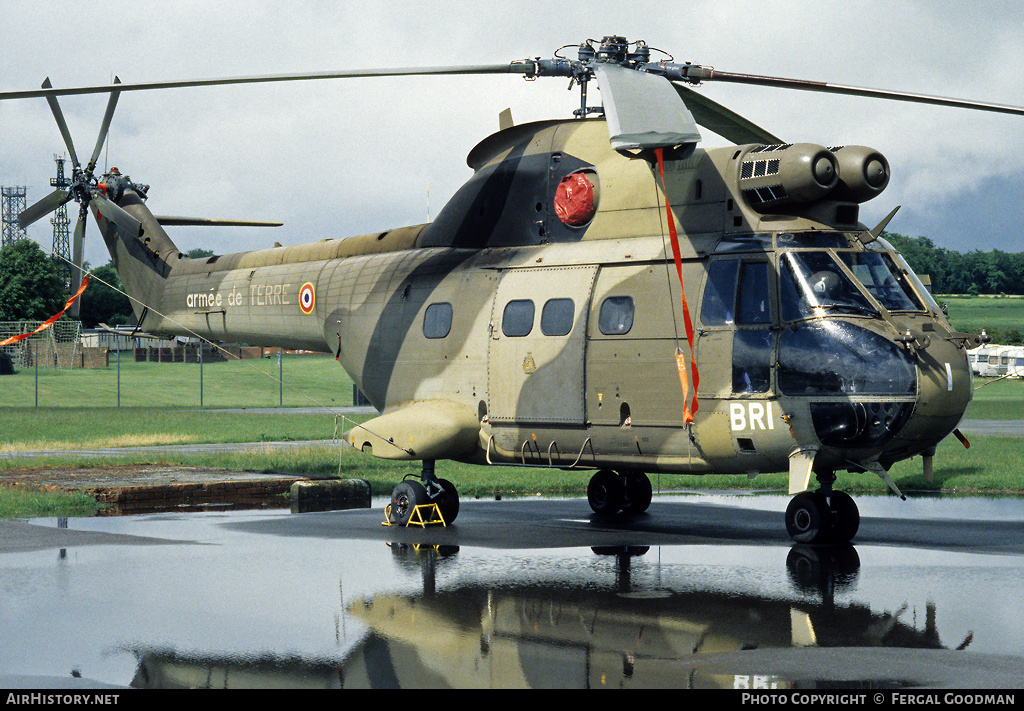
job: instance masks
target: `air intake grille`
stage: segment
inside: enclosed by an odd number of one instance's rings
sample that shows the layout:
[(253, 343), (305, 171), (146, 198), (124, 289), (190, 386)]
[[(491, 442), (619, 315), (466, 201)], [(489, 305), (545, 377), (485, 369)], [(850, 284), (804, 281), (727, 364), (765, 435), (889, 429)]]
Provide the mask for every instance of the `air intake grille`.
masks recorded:
[(762, 204), (786, 199), (787, 195), (785, 188), (780, 184), (776, 185), (743, 190), (742, 194), (746, 202), (751, 205)]
[(741, 170), (741, 179), (755, 178), (769, 176), (778, 174), (780, 163), (779, 159), (766, 159), (762, 160), (746, 161), (742, 163)]

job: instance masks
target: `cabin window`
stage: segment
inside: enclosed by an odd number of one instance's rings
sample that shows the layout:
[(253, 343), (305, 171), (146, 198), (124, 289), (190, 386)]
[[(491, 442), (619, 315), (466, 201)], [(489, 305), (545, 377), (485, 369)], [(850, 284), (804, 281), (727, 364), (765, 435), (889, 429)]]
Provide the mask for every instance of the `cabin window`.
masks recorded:
[(734, 323), (734, 311), (736, 284), (739, 262), (735, 259), (723, 259), (712, 262), (709, 267), (701, 309), (701, 323), (705, 326), (722, 326)]
[(547, 301), (542, 308), (541, 321), (540, 326), (544, 336), (563, 336), (568, 334), (572, 329), (574, 318), (574, 300), (567, 298), (555, 298)]
[(612, 296), (606, 298), (602, 303), (599, 314), (599, 329), (603, 335), (623, 335), (628, 333), (632, 328), (634, 317), (634, 303), (632, 298), (628, 296)]
[(503, 334), (508, 337), (522, 337), (527, 335), (532, 331), (535, 312), (535, 306), (532, 300), (513, 300), (508, 303), (503, 311), (502, 328)]
[(737, 307), (737, 323), (744, 324), (769, 324), (771, 320), (767, 262), (751, 262), (742, 264)]
[(423, 333), (426, 338), (431, 339), (438, 339), (445, 338), (449, 333), (451, 329), (453, 313), (453, 309), (451, 304), (446, 302), (437, 302), (429, 305), (424, 312), (423, 327)]

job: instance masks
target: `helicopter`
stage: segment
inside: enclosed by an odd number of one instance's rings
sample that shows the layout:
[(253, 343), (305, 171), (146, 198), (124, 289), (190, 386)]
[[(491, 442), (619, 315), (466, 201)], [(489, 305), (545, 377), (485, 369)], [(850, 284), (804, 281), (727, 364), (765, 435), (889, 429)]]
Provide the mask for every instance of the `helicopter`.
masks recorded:
[[(955, 331), (909, 264), (881, 235), (896, 210), (871, 229), (859, 222), (860, 205), (882, 194), (891, 176), (888, 160), (872, 147), (789, 143), (696, 91), (703, 82), (722, 81), (933, 104), (1023, 115), (1022, 107), (722, 71), (675, 59), (640, 40), (613, 35), (560, 48), (554, 55), (501, 64), (329, 72), (96, 86), (1, 93), (0, 100), (46, 97), (74, 165), (70, 187), (59, 188), (20, 214), (22, 228), (73, 199), (80, 204), (74, 251), (79, 256), (90, 210), (133, 304), (139, 326), (149, 333), (331, 352), (380, 415), (346, 431), (345, 442), (378, 458), (422, 461), (422, 471), (394, 487), (387, 521), (404, 526), (421, 506), (434, 504), (447, 524), (459, 514), (458, 488), (436, 472), (436, 462), (594, 470), (586, 495), (595, 515), (638, 515), (652, 504), (651, 474), (789, 473), (785, 529), (797, 543), (846, 543), (857, 534), (860, 517), (852, 497), (833, 486), (840, 471), (873, 472), (902, 498), (888, 471), (895, 462), (921, 455), (928, 473), (938, 443), (957, 430), (973, 393), (966, 351), (985, 337)], [(481, 140), (466, 158), (474, 173), (430, 223), (337, 239), (194, 259), (182, 253), (164, 227), (232, 222), (154, 216), (145, 204), (150, 188), (114, 170), (98, 176), (95, 164), (122, 92), (235, 84), (362, 77), (512, 73), (531, 79), (562, 76), (580, 89), (580, 104), (572, 116), (518, 125), (503, 111), (497, 132)], [(84, 169), (79, 162), (57, 96), (109, 93), (96, 149)], [(699, 149), (703, 127), (736, 145)], [(590, 82), (597, 82), (604, 106), (588, 106)]]

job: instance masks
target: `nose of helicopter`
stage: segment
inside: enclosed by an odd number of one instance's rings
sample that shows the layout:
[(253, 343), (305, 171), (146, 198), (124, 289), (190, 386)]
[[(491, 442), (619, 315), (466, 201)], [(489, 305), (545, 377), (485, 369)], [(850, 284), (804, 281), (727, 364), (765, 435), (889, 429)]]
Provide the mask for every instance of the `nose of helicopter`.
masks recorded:
[(842, 461), (878, 458), (883, 467), (921, 453), (945, 438), (959, 423), (971, 398), (971, 375), (964, 350), (945, 337), (934, 322), (930, 331), (912, 329), (910, 337), (893, 338), (892, 327), (884, 328), (880, 322), (825, 320), (782, 332), (779, 349), (779, 383), (782, 394), (806, 396), (814, 433), (821, 445)]
[(965, 351), (954, 342), (938, 336), (908, 345), (917, 363), (918, 385), (917, 399), (913, 412), (906, 423), (886, 447), (879, 460), (886, 468), (892, 463), (918, 454), (941, 442), (959, 425), (971, 400), (973, 379)]

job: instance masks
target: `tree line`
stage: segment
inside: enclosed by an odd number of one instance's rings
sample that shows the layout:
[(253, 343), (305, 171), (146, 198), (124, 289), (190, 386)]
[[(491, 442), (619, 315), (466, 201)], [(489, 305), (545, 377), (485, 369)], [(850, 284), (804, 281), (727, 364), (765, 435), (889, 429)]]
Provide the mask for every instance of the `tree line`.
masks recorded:
[(966, 294), (970, 295), (991, 294), (1024, 295), (1024, 253), (1011, 253), (996, 249), (986, 252), (975, 250), (963, 253), (936, 246), (932, 240), (926, 237), (911, 238), (897, 233), (882, 232), (882, 236), (898, 250), (917, 274), (930, 276), (932, 292), (936, 294)]

